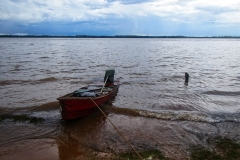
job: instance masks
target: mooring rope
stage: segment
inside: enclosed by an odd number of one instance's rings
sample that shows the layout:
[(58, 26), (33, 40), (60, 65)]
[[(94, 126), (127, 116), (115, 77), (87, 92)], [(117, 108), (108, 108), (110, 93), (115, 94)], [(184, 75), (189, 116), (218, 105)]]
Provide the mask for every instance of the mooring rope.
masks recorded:
[(109, 121), (112, 125), (123, 138), (134, 151), (138, 156), (141, 160), (143, 160), (143, 159), (139, 154), (128, 141), (121, 133), (112, 122), (102, 110), (96, 103), (92, 98), (90, 98), (93, 102), (98, 108), (101, 112)]

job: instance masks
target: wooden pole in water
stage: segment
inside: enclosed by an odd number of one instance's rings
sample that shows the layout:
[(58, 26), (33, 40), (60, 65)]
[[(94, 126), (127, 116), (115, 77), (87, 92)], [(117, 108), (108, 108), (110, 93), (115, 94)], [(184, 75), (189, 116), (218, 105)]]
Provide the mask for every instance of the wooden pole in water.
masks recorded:
[(98, 108), (101, 112), (109, 121), (112, 125), (123, 138), (134, 151), (138, 156), (141, 160), (143, 160), (143, 159), (139, 154), (127, 140), (120, 132), (116, 127), (107, 116), (102, 110), (95, 102), (92, 98), (90, 98), (93, 102)]
[(186, 71), (185, 74), (185, 83), (183, 84), (188, 85), (189, 79), (189, 75)]

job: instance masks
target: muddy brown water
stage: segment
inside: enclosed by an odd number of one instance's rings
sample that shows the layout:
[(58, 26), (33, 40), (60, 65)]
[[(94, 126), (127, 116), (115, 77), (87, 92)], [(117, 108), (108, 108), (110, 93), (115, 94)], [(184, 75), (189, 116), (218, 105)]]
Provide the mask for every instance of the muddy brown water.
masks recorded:
[[(240, 139), (240, 92), (239, 88), (240, 82), (240, 73), (239, 58), (240, 43), (239, 39), (101, 39), (27, 38), (0, 38), (1, 55), (0, 66), (0, 114), (25, 114), (36, 117), (43, 118), (43, 122), (35, 125), (27, 122), (14, 122), (7, 120), (0, 123), (0, 159), (87, 159), (96, 153), (103, 157), (108, 154), (117, 154), (131, 151), (131, 149), (106, 118), (99, 112), (88, 117), (68, 122), (62, 121), (59, 109), (59, 105), (56, 98), (86, 85), (91, 82), (103, 79), (105, 70), (111, 68), (115, 69), (116, 77), (122, 81), (117, 95), (113, 101), (105, 105), (105, 112), (120, 131), (138, 151), (157, 149), (163, 152), (165, 156), (175, 159), (184, 159), (189, 156), (190, 148), (195, 145), (207, 145), (207, 139), (221, 136), (235, 139), (238, 143)], [(188, 87), (184, 85), (184, 72), (189, 72), (190, 79)]]

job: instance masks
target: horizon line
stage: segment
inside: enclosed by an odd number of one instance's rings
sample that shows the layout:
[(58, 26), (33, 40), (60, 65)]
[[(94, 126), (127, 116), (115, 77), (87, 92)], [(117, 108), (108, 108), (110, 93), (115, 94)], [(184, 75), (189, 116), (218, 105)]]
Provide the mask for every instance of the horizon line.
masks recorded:
[(14, 34), (0, 34), (0, 37), (26, 37), (24, 38), (36, 37), (55, 38), (61, 38), (61, 37), (65, 38), (69, 37), (70, 38), (240, 38), (240, 36), (206, 36), (192, 36), (176, 35), (166, 36), (160, 35), (162, 36), (156, 35), (158, 36), (148, 35), (27, 35), (29, 34), (24, 35), (18, 34), (20, 35)]

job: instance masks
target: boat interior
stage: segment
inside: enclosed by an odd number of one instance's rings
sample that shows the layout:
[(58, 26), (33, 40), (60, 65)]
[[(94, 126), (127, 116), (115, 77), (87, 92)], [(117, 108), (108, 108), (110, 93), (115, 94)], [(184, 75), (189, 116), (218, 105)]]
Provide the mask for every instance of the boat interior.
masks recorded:
[(73, 97), (98, 97), (98, 96), (106, 94), (110, 92), (114, 89), (115, 85), (109, 85), (111, 86), (106, 85), (103, 87), (104, 84), (90, 84), (90, 85), (80, 88), (72, 93), (70, 96)]

